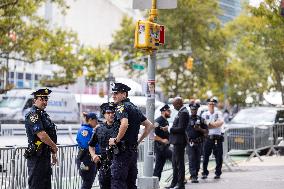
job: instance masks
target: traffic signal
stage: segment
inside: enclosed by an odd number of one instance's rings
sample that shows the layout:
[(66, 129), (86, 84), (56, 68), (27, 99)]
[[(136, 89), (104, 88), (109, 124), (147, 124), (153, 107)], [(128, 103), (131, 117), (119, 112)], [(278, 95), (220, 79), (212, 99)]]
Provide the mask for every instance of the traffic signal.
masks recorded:
[(160, 42), (160, 31), (161, 31), (160, 27), (161, 27), (159, 24), (148, 21), (141, 21), (141, 20), (136, 23), (135, 36), (135, 42), (134, 47), (139, 49), (152, 50), (157, 50), (159, 46)]
[(191, 57), (188, 57), (187, 62), (185, 64), (186, 69), (191, 70), (192, 70), (193, 66), (193, 61), (195, 60)]

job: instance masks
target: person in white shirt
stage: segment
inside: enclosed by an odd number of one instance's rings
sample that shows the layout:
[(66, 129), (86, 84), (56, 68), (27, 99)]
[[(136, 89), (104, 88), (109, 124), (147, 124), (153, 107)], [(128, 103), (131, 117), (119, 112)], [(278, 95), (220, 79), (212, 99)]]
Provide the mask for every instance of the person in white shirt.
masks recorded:
[(204, 143), (203, 168), (202, 179), (206, 179), (209, 173), (208, 168), (207, 170), (210, 154), (211, 156), (212, 150), (215, 157), (216, 165), (215, 171), (215, 175), (214, 179), (220, 179), (220, 175), (222, 174), (223, 152), (223, 144), (224, 138), (222, 134), (222, 126), (224, 122), (223, 120), (222, 113), (214, 107), (215, 107), (217, 103), (217, 99), (211, 98), (207, 100), (208, 106), (208, 111), (204, 112), (202, 116), (208, 126), (209, 131), (208, 136), (205, 141)]

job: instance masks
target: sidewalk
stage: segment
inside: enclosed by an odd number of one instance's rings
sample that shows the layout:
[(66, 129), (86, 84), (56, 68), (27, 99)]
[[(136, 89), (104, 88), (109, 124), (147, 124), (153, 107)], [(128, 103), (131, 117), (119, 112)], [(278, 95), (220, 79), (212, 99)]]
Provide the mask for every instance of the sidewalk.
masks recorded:
[(284, 156), (272, 156), (266, 157), (262, 156), (263, 162), (261, 162), (258, 158), (254, 158), (247, 162), (241, 162), (238, 167), (232, 167), (233, 173), (228, 171), (224, 165), (223, 173), (220, 180), (213, 179), (214, 175), (214, 171), (210, 172), (208, 179), (204, 180), (200, 179), (200, 183), (195, 184), (188, 182), (186, 185), (186, 189), (206, 189), (204, 188), (232, 189), (283, 189), (284, 187)]

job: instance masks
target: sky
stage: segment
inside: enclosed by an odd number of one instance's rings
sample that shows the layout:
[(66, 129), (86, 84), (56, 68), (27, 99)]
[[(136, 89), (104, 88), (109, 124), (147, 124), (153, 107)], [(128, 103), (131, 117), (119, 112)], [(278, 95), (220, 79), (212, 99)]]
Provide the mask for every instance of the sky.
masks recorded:
[(259, 4), (262, 0), (250, 0), (250, 4), (254, 6), (258, 6)]

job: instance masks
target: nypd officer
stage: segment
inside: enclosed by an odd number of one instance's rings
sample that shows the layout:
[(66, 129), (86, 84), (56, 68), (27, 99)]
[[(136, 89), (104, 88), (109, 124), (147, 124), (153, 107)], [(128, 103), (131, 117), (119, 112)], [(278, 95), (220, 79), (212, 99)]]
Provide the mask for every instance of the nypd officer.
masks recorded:
[[(116, 137), (116, 136), (118, 132), (118, 127), (115, 127), (113, 123), (114, 121), (114, 114), (115, 108), (113, 104), (111, 103), (104, 103), (100, 106), (102, 115), (104, 115), (105, 121), (105, 122), (99, 125), (96, 129), (96, 131), (93, 136), (90, 143), (89, 144), (89, 149), (92, 159), (96, 164), (101, 166), (97, 166), (99, 169), (99, 178), (100, 188), (103, 189), (111, 189), (111, 172), (110, 168), (113, 154), (112, 149), (109, 148), (109, 139), (112, 137)], [(97, 153), (94, 147), (98, 144), (99, 146), (101, 151), (101, 155), (98, 155), (98, 151)]]
[(206, 124), (204, 119), (197, 115), (198, 108), (200, 107), (199, 103), (197, 103), (193, 101), (189, 105), (191, 113), (189, 120), (189, 123), (186, 129), (187, 143), (188, 154), (189, 164), (189, 168), (191, 176), (191, 182), (194, 183), (198, 183), (198, 174), (200, 167), (202, 148), (202, 143), (204, 138), (208, 133), (208, 128)]
[(215, 175), (214, 179), (220, 179), (220, 175), (222, 174), (221, 168), (222, 170), (223, 156), (223, 144), (222, 144), (224, 139), (221, 133), (222, 132), (222, 128), (223, 122), (222, 113), (214, 108), (217, 103), (217, 99), (211, 98), (207, 100), (208, 106), (208, 111), (203, 113), (203, 118), (204, 118), (209, 130), (208, 136), (205, 141), (204, 146), (204, 153), (203, 168), (202, 179), (206, 179), (209, 173), (208, 168), (207, 170), (209, 159), (210, 154), (211, 156), (212, 150), (215, 157), (216, 165), (215, 171)]
[(51, 121), (49, 116), (44, 110), (47, 105), (49, 95), (52, 91), (46, 88), (47, 89), (40, 89), (32, 93), (34, 96), (34, 103), (32, 107), (29, 112), (25, 116), (25, 126), (28, 139), (28, 147), (25, 152), (24, 156), (27, 158), (28, 174), (29, 177), (28, 180), (29, 189), (51, 189), (51, 180), (52, 170), (51, 165), (55, 165), (57, 162), (57, 158), (56, 154), (58, 150), (56, 143), (57, 141), (56, 128), (55, 124)]
[[(83, 118), (84, 116), (85, 121), (78, 130), (76, 139), (78, 144), (79, 150), (76, 161), (77, 167), (79, 171), (79, 173), (82, 179), (82, 184), (81, 189), (91, 189), (97, 173), (96, 166), (94, 162), (92, 161), (91, 156), (89, 152), (89, 143), (92, 136), (94, 132), (94, 130), (98, 124), (98, 120), (96, 114), (92, 112), (90, 113), (83, 113)], [(99, 151), (98, 145), (97, 147), (97, 151)]]
[[(150, 133), (154, 126), (142, 113), (128, 98), (128, 92), (132, 89), (125, 84), (119, 83), (115, 83), (112, 89), (114, 103), (116, 104), (115, 115), (115, 125), (119, 125), (119, 131), (116, 137), (109, 139), (109, 145), (117, 145), (119, 149), (119, 153), (114, 155), (112, 164), (111, 169), (112, 180), (111, 181), (111, 189), (137, 189), (136, 182), (138, 170), (137, 167), (137, 155), (138, 157), (137, 148), (138, 144)], [(141, 124), (145, 127), (144, 131), (139, 139), (138, 138), (139, 129)]]
[(172, 157), (172, 152), (169, 148), (169, 134), (168, 130), (169, 124), (167, 120), (169, 117), (170, 119), (171, 112), (170, 107), (166, 104), (160, 110), (161, 112), (161, 116), (156, 119), (155, 122), (155, 138), (154, 136), (155, 143), (154, 141), (155, 159), (156, 159), (155, 166), (153, 176), (157, 176), (160, 181), (162, 171), (165, 163), (167, 159), (171, 161)]

